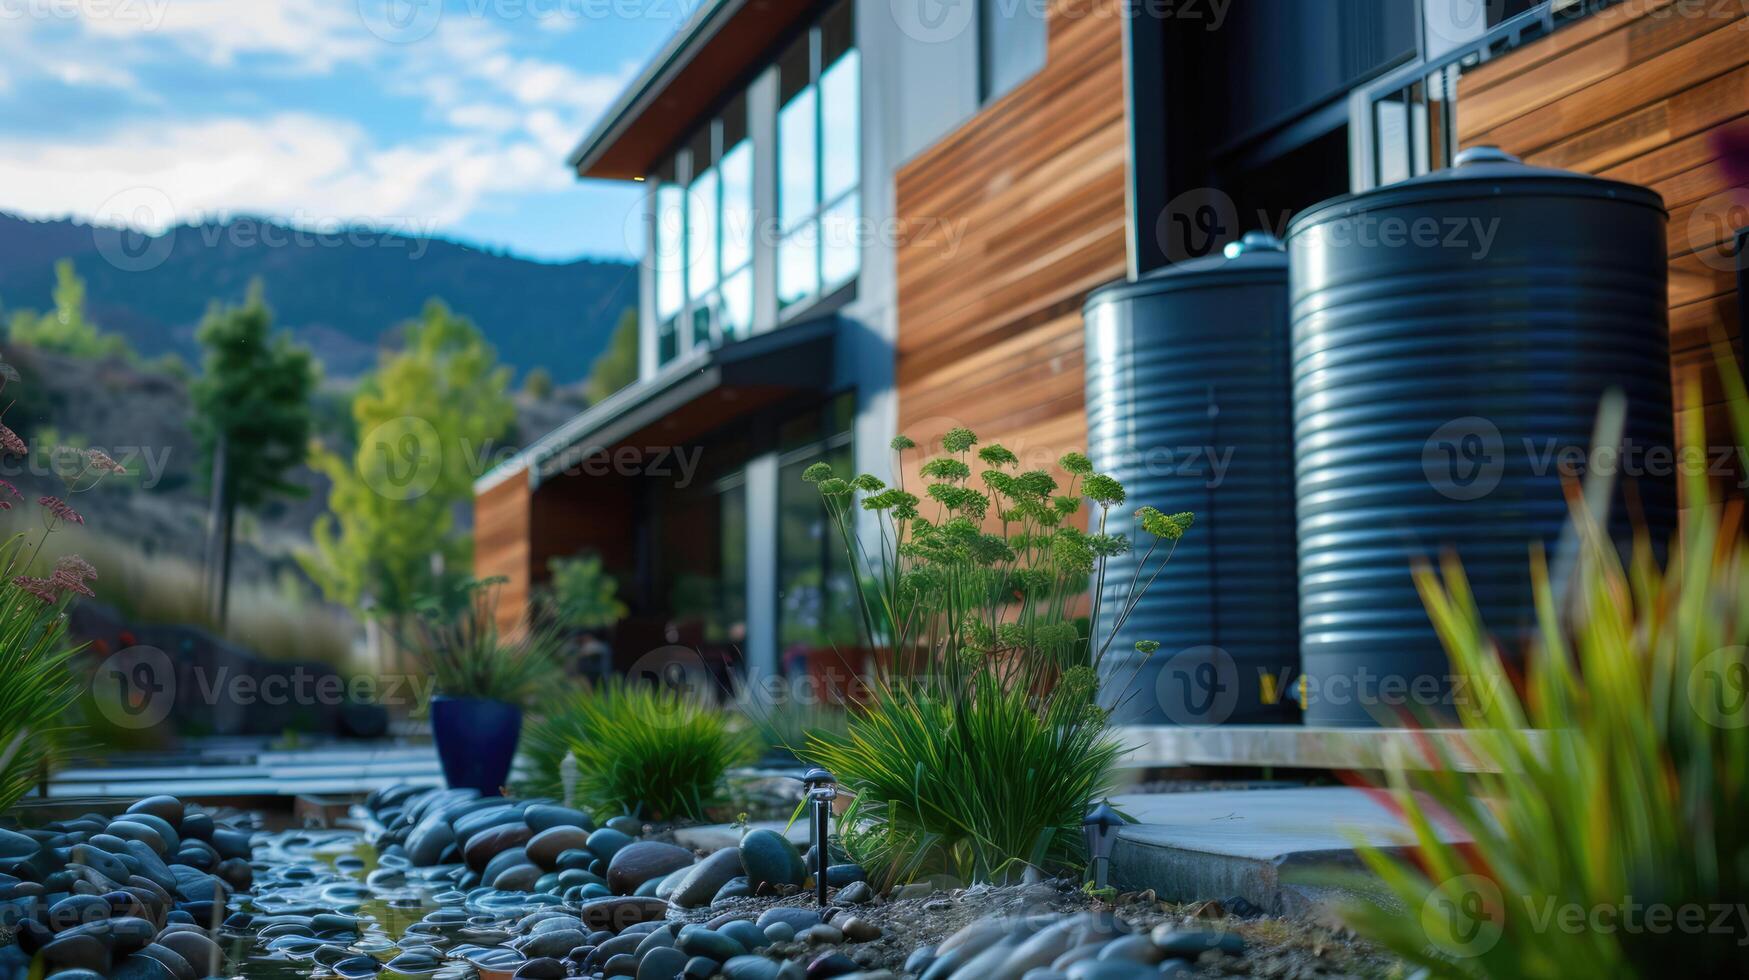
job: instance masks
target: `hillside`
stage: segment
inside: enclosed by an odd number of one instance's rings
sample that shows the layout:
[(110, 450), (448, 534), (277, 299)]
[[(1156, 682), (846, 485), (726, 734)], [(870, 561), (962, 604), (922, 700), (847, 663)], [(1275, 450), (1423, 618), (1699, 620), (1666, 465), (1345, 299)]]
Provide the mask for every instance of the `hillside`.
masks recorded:
[(446, 240), (369, 232), (316, 236), (253, 218), (171, 229), (168, 253), (153, 268), (127, 272), (106, 260), (98, 247), (100, 238), (117, 239), (115, 231), (66, 220), (33, 221), (0, 212), (0, 303), (5, 310), (50, 308), (55, 259), (70, 258), (88, 285), (88, 314), (106, 330), (122, 334), (146, 358), (172, 350), (196, 364), (195, 328), (211, 300), (240, 303), (251, 280), (261, 278), (277, 325), (314, 350), (330, 377), (353, 377), (374, 367), (378, 345), (397, 324), (416, 315), (429, 298), (440, 298), (478, 324), (503, 361), (523, 372), (541, 365), (561, 384), (583, 379), (625, 310), (636, 306), (637, 268), (630, 262), (584, 260), (556, 265), (491, 253)]

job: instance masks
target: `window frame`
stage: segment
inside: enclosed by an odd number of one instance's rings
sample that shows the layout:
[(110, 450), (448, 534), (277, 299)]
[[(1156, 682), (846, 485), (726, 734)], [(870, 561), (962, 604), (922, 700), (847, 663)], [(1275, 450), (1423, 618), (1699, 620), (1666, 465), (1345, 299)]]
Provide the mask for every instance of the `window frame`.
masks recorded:
[[(732, 112), (750, 113), (744, 95), (733, 99), (664, 159), (664, 167), (647, 179), (655, 183), (652, 243), (657, 253), (653, 265), (657, 280), (652, 312), (657, 343), (656, 364), (658, 371), (700, 349), (716, 349), (729, 339), (742, 339), (751, 333), (751, 319), (734, 333), (724, 332), (724, 286), (730, 279), (744, 273), (751, 279), (755, 250), (755, 142), (748, 119), (739, 126), (740, 137), (732, 146), (723, 145), (730, 127), (727, 117)], [(731, 153), (745, 149), (746, 157), (746, 240), (740, 262), (728, 270), (723, 266), (727, 199), (722, 164)], [(713, 239), (708, 252), (711, 268), (710, 282), (699, 288), (694, 282), (699, 270), (695, 259), (702, 257), (695, 242), (694, 210), (699, 182), (713, 177), (708, 204)], [(671, 249), (662, 237), (666, 210), (661, 198), (663, 190), (671, 187), (679, 190), (678, 249)], [(680, 299), (679, 309), (664, 318), (661, 304), (664, 276), (677, 276)], [(701, 136), (709, 159), (700, 167), (699, 153)], [(675, 268), (667, 268), (668, 251), (675, 251)], [(704, 318), (701, 336), (700, 317)]]
[[(861, 246), (851, 243), (857, 260), (849, 274), (832, 281), (826, 278), (828, 244), (825, 233), (826, 217), (854, 201), (857, 221), (861, 217), (862, 165), (862, 74), (853, 0), (841, 0), (810, 23), (799, 38), (808, 44), (808, 78), (787, 100), (781, 97), (781, 75), (774, 136), (777, 217), (774, 259), (777, 268), (773, 289), (780, 323), (816, 310), (822, 304), (853, 291), (862, 271)], [(856, 109), (853, 158), (856, 166), (855, 176), (848, 186), (827, 199), (826, 110), (823, 83), (828, 72), (853, 56)], [(785, 221), (784, 180), (785, 152), (782, 133), (783, 112), (803, 97), (812, 98), (810, 160), (812, 173), (811, 201), (789, 221)], [(786, 244), (811, 234), (811, 288), (792, 299), (786, 300), (783, 289), (783, 266)], [(842, 10), (849, 19), (849, 43), (829, 64), (824, 62), (827, 20)], [(774, 62), (781, 72), (782, 55)]]

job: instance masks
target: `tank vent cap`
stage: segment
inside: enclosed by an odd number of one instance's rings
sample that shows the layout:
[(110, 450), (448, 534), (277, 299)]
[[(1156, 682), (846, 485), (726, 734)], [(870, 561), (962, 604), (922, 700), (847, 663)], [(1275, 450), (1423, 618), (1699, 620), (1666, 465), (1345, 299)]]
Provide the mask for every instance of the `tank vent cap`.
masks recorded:
[(1453, 161), (1454, 167), (1463, 167), (1475, 164), (1521, 163), (1521, 159), (1495, 145), (1479, 145), (1466, 148), (1458, 152)]
[(1267, 251), (1285, 251), (1286, 246), (1282, 240), (1274, 235), (1263, 231), (1251, 231), (1245, 233), (1239, 241), (1227, 243), (1222, 252), (1227, 258), (1232, 259), (1248, 253)]

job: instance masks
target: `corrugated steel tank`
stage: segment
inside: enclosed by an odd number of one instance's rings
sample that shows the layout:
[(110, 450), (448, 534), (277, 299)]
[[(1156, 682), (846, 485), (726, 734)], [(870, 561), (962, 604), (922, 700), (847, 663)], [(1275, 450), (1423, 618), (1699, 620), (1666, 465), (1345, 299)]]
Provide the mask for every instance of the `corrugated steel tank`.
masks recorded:
[(1527, 545), (1540, 540), (1553, 552), (1570, 514), (1562, 485), (1563, 465), (1585, 457), (1605, 391), (1622, 391), (1628, 411), (1612, 525), (1623, 539), (1632, 522), (1623, 497), (1635, 498), (1654, 540), (1666, 540), (1676, 521), (1675, 485), (1665, 453), (1674, 444), (1667, 317), (1666, 214), (1660, 196), (1642, 187), (1528, 166), (1491, 147), (1463, 152), (1452, 169), (1321, 204), (1295, 218), (1289, 229), (1302, 658), (1307, 725), (1395, 724), (1405, 713), (1446, 712), (1463, 691), (1450, 682), (1447, 661), (1411, 579), (1411, 561), (1453, 549), (1463, 562), (1486, 622), (1512, 648), (1534, 622)]
[[(1185, 262), (1134, 281), (1114, 284), (1092, 293), (1085, 305), (1089, 455), (1096, 469), (1124, 482), (1129, 498), (1115, 529), (1129, 533), (1131, 511), (1145, 503), (1171, 512), (1194, 511), (1198, 521), (1112, 644), (1102, 671), (1103, 703), (1115, 706), (1114, 718), (1130, 724), (1292, 723), (1299, 712), (1284, 687), (1292, 683), (1298, 659), (1287, 309), (1287, 257), (1279, 240), (1255, 232), (1217, 256)], [(1136, 572), (1137, 552), (1110, 561), (1096, 636), (1109, 637)], [(1133, 643), (1146, 638), (1163, 644), (1151, 658), (1136, 655)]]

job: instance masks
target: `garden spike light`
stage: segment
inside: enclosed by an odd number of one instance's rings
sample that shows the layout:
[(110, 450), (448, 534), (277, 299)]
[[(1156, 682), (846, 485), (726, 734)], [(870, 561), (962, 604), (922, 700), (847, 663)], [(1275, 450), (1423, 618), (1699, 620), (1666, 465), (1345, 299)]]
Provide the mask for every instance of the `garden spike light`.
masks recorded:
[(828, 903), (826, 870), (828, 865), (829, 820), (832, 802), (837, 794), (837, 782), (834, 776), (823, 768), (816, 767), (805, 773), (803, 779), (805, 797), (811, 806), (810, 821), (810, 839), (814, 849), (815, 861), (814, 873), (817, 899), (821, 907)]
[(1083, 825), (1091, 867), (1093, 887), (1097, 890), (1106, 889), (1110, 857), (1117, 838), (1117, 829), (1127, 823), (1126, 819), (1104, 801), (1090, 809), (1083, 821)]

